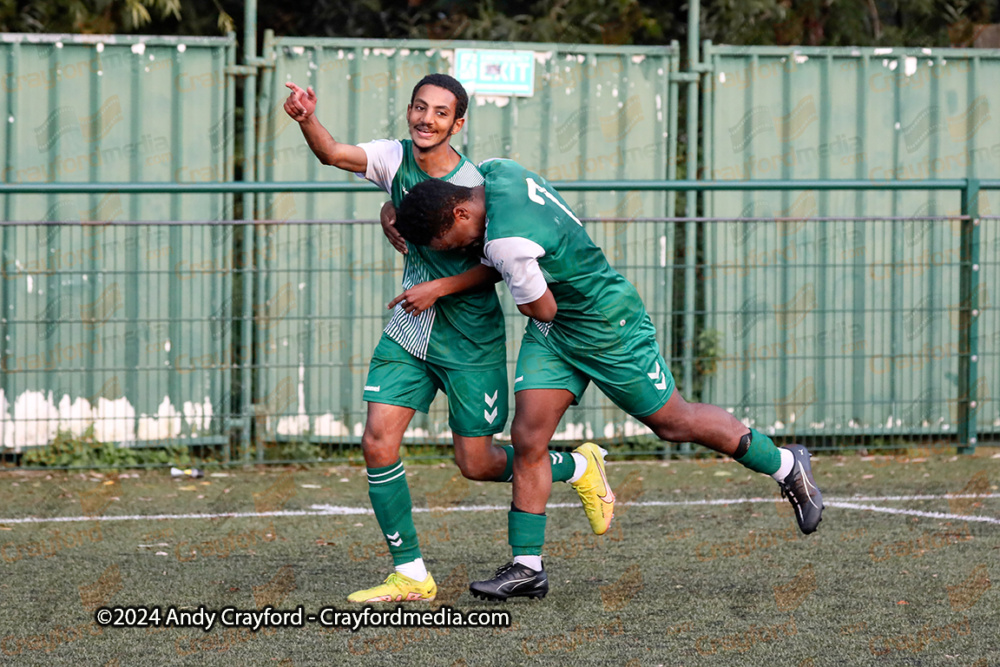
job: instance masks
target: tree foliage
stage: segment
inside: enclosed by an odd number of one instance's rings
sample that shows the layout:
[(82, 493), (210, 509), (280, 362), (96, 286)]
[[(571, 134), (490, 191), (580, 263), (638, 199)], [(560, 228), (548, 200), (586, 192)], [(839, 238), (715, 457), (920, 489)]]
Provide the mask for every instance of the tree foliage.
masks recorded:
[[(684, 0), (478, 0), (471, 2), (448, 0), (317, 0), (305, 6), (276, 0), (258, 0), (258, 28), (273, 28), (278, 35), (363, 37), (389, 39), (421, 38), (501, 41), (625, 44), (662, 44), (686, 38), (688, 3)], [(884, 45), (941, 46), (970, 44), (977, 25), (1000, 20), (1000, 0), (701, 0), (701, 38), (728, 44), (859, 46)], [(0, 0), (0, 30), (14, 32), (131, 33), (221, 35), (242, 24), (243, 1), (237, 0)]]
[(102, 34), (138, 32), (151, 23), (154, 19), (180, 21), (183, 11), (189, 11), (190, 7), (182, 6), (182, 0), (37, 0), (25, 3), (14, 0), (0, 0), (0, 29), (9, 32), (92, 33)]

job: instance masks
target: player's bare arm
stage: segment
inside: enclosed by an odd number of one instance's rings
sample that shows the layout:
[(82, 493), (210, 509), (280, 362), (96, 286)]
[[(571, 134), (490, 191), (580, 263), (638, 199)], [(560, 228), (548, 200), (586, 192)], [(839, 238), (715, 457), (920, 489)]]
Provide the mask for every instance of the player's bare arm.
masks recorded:
[(364, 150), (354, 145), (337, 142), (319, 121), (315, 114), (317, 98), (312, 86), (305, 90), (291, 82), (285, 83), (291, 92), (284, 104), (284, 109), (289, 116), (298, 123), (311, 150), (323, 164), (335, 166), (341, 169), (357, 173), (364, 173), (367, 168), (367, 156)]
[(493, 285), (501, 279), (500, 274), (493, 269), (485, 265), (480, 265), (463, 273), (418, 284), (408, 289), (393, 299), (387, 306), (390, 311), (398, 304), (402, 304), (404, 309), (412, 315), (416, 315), (431, 307), (441, 297)]
[(518, 305), (518, 308), (521, 313), (527, 316), (543, 322), (550, 322), (554, 320), (558, 310), (557, 305), (551, 290), (546, 289), (545, 293), (538, 299), (532, 302)]

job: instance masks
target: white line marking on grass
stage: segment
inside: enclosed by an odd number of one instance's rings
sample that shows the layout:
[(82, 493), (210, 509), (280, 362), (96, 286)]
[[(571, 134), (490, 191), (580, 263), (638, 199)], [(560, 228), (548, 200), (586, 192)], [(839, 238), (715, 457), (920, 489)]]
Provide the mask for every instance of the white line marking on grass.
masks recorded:
[(55, 517), (0, 519), (0, 524), (13, 524), (63, 522), (116, 521), (182, 519), (252, 518), (267, 517), (321, 516), (331, 514), (373, 514), (372, 509), (341, 507), (339, 512), (313, 511), (306, 510), (292, 511), (257, 512), (200, 514), (128, 515), (64, 517)]
[[(240, 518), (357, 515), (372, 515), (374, 510), (368, 508), (312, 504), (310, 510), (296, 510), (265, 512), (233, 512), (227, 513), (132, 515), (0, 518), (0, 524), (25, 524), (63, 522), (160, 520)], [(1000, 519), (984, 517), (944, 514), (914, 510), (896, 510), (874, 506), (863, 506), (854, 504), (860, 501), (883, 501), (938, 500), (976, 498), (986, 499), (1000, 498), (1000, 494), (943, 494), (939, 495), (880, 496), (827, 497), (824, 502), (829, 506), (851, 509), (868, 509), (890, 513), (907, 514), (937, 518), (955, 518), (994, 523), (1000, 523)], [(622, 506), (653, 507), (715, 506), (780, 502), (780, 498), (751, 497), (751, 498), (623, 502)], [(413, 508), (413, 513), (507, 511), (510, 505), (469, 505), (443, 508)], [(580, 508), (579, 503), (548, 503), (547, 509)]]
[(842, 502), (870, 501), (877, 502), (900, 501), (929, 500), (965, 499), (976, 498), (988, 499), (993, 498), (1000, 498), (1000, 494), (952, 494), (931, 495), (888, 496), (853, 496), (845, 498), (830, 498), (831, 501)]
[(850, 509), (865, 510), (891, 514), (915, 516), (939, 519), (946, 519), (962, 521), (981, 522), (996, 524), (1000, 525), (1000, 519), (986, 516), (968, 515), (962, 515), (914, 510), (889, 508), (871, 505), (861, 505), (853, 503), (834, 501), (825, 501), (825, 506)]

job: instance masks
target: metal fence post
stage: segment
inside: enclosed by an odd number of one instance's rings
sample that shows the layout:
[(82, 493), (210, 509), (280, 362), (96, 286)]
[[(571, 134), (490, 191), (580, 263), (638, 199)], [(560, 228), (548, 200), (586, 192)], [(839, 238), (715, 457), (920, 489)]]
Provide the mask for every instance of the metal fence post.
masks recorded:
[(962, 193), (961, 249), (960, 254), (959, 343), (958, 398), (957, 406), (959, 437), (958, 452), (962, 454), (974, 453), (977, 440), (976, 414), (978, 405), (977, 397), (978, 335), (980, 274), (979, 245), (981, 221), (979, 214), (979, 196), (981, 184), (978, 179), (968, 179), (966, 187)]
[[(693, 389), (694, 377), (696, 326), (695, 310), (696, 306), (698, 224), (691, 220), (697, 216), (698, 191), (686, 191), (685, 196), (685, 241), (683, 340), (683, 393), (691, 400), (696, 400)], [(686, 163), (686, 180), (698, 179), (698, 111), (701, 76), (697, 74), (699, 59), (700, 2), (689, 3), (687, 53), (687, 71), (693, 73), (694, 77), (688, 81), (686, 88), (687, 102), (686, 132), (687, 140)], [(681, 451), (688, 454), (691, 450), (691, 443), (681, 443)]]

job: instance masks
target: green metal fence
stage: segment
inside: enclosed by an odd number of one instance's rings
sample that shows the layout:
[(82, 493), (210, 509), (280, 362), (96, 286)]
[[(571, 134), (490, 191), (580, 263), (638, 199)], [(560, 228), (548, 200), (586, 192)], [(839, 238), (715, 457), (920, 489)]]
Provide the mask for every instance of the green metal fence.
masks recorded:
[[(772, 434), (858, 436), (942, 436), (957, 433), (962, 326), (962, 272), (960, 229), (968, 217), (947, 218), (787, 219), (752, 219), (706, 224), (708, 242), (729, 251), (714, 254), (714, 263), (704, 267), (707, 329), (715, 332), (727, 353), (708, 383), (705, 400), (732, 408)], [(981, 431), (993, 423), (982, 410), (976, 427)], [(912, 241), (918, 233), (933, 237), (932, 246)], [(908, 252), (891, 252), (898, 241), (909, 245)], [(986, 291), (985, 280), (976, 285)]]
[[(719, 331), (726, 346), (749, 349), (806, 342), (809, 348), (796, 354), (827, 355), (824, 362), (799, 371), (795, 365), (769, 363), (778, 395), (814, 394), (817, 404), (829, 402), (850, 386), (849, 405), (835, 413), (810, 408), (799, 430), (827, 429), (831, 421), (876, 430), (912, 422), (913, 429), (954, 430), (956, 420), (982, 431), (995, 429), (996, 417), (974, 398), (931, 410), (936, 393), (956, 388), (960, 395), (986, 394), (997, 369), (989, 351), (979, 360), (959, 352), (982, 331), (977, 318), (959, 321), (963, 303), (988, 300), (989, 285), (966, 265), (978, 245), (987, 253), (996, 231), (973, 224), (999, 207), (998, 193), (972, 188), (962, 191), (930, 187), (919, 189), (874, 188), (866, 190), (750, 190), (706, 193), (702, 210), (711, 217), (757, 219), (764, 224), (725, 224), (712, 227), (705, 237), (705, 253), (723, 262), (769, 265), (784, 277), (776, 289), (751, 271), (722, 273), (705, 287), (706, 326)], [(703, 78), (703, 171), (709, 179), (862, 179), (881, 183), (903, 180), (1000, 177), (1000, 126), (993, 114), (1000, 104), (1000, 89), (990, 83), (1000, 74), (1000, 56), (996, 51), (964, 49), (761, 47), (717, 46), (707, 42), (702, 46), (708, 69)], [(742, 396), (739, 373), (730, 367), (713, 380), (710, 396), (725, 403)], [(793, 224), (782, 219), (840, 216), (901, 221), (894, 225), (844, 221), (824, 226)], [(876, 354), (869, 366), (839, 358), (836, 351), (861, 344)], [(810, 308), (808, 315), (781, 318), (776, 314), (790, 308)], [(968, 408), (978, 417), (966, 420), (954, 413)], [(944, 355), (934, 363), (921, 363), (927, 355)], [(827, 268), (842, 263), (840, 275)], [(838, 313), (838, 304), (850, 307), (850, 312)], [(953, 316), (934, 316), (946, 308)], [(963, 441), (976, 436), (963, 430)]]
[[(203, 454), (235, 461), (279, 460), (295, 454), (339, 458), (356, 455), (365, 417), (359, 391), (384, 319), (383, 305), (397, 293), (402, 263), (378, 265), (363, 261), (364, 249), (384, 243), (377, 224), (355, 221), (242, 223), (110, 223), (99, 228), (110, 245), (134, 237), (146, 245), (159, 235), (179, 232), (193, 245), (227, 247), (233, 237), (265, 239), (266, 245), (236, 262), (183, 265), (181, 271), (227, 275), (229, 294), (169, 293), (177, 271), (130, 271), (116, 260), (76, 270), (48, 267), (44, 275), (59, 297), (75, 277), (90, 281), (116, 279), (121, 299), (140, 302), (210, 300), (211, 316), (183, 316), (173, 323), (148, 314), (139, 327), (177, 326), (184, 332), (168, 340), (142, 340), (148, 356), (136, 367), (123, 362), (133, 321), (103, 302), (70, 319), (55, 313), (6, 320), (8, 344), (1, 362), (5, 378), (17, 388), (0, 402), (0, 440), (10, 452), (41, 444), (61, 431), (76, 436), (88, 431), (126, 446), (221, 443)], [(689, 266), (665, 252), (665, 242), (630, 248), (632, 260), (614, 264), (637, 285), (666, 280), (671, 273), (685, 292), (710, 294), (724, 278), (736, 277), (767, 295), (793, 294), (747, 307), (700, 310), (700, 339), (687, 340), (660, 330), (661, 344), (679, 381), (687, 373), (696, 380), (681, 391), (717, 403), (782, 440), (807, 438), (819, 448), (884, 447), (934, 443), (969, 450), (981, 441), (994, 442), (1000, 415), (986, 379), (999, 362), (988, 293), (998, 289), (997, 252), (982, 240), (992, 239), (997, 218), (979, 216), (972, 206), (956, 216), (913, 219), (864, 218), (757, 220), (699, 220), (706, 236), (754, 235), (775, 260), (708, 255), (694, 267), (698, 283), (682, 283)], [(818, 256), (814, 247), (789, 251), (790, 229), (804, 229), (833, 240), (860, 228), (871, 247), (885, 246), (893, 234), (914, 234), (923, 229), (946, 230), (937, 249), (955, 275), (941, 280), (935, 298), (903, 312), (878, 283), (898, 272), (910, 283), (943, 262), (913, 246), (899, 258)], [(556, 440), (566, 443), (593, 437), (626, 453), (670, 452), (594, 390), (563, 419)], [(974, 202), (976, 189), (1000, 183), (957, 180), (928, 183), (814, 182), (707, 183), (651, 181), (560, 184), (561, 190), (792, 189), (946, 189)], [(266, 248), (296, 246), (298, 262), (279, 273), (280, 283), (246, 301), (237, 287), (265, 267)], [(443, 397), (407, 432), (407, 445), (447, 444), (449, 436)], [(361, 190), (366, 185), (274, 184), (204, 184), (195, 190), (239, 191), (338, 188)], [(902, 316), (908, 336), (928, 335), (929, 345), (915, 354), (895, 346), (885, 318)], [(55, 224), (67, 253), (89, 248), (90, 224)], [(6, 193), (85, 193), (101, 185), (0, 185)], [(511, 367), (524, 320), (504, 295)], [(684, 310), (642, 292), (655, 318), (679, 325)], [(629, 219), (628, 225), (672, 231), (690, 220), (661, 218)], [(35, 352), (54, 320), (67, 332), (50, 351)], [(615, 221), (588, 220), (588, 232), (609, 235), (613, 252)], [(232, 340), (249, 323), (252, 330), (270, 332), (245, 346)], [(169, 192), (187, 186), (125, 184), (123, 190)], [(341, 251), (347, 229), (358, 241), (355, 257)], [(134, 382), (145, 402), (138, 406), (120, 388)], [(353, 302), (350, 318), (320, 303)], [(4, 222), (3, 231), (37, 229), (39, 225)], [(332, 291), (318, 294), (309, 288), (321, 279)], [(301, 350), (295, 359), (279, 351), (294, 346)], [(251, 386), (267, 377), (267, 392)], [(29, 275), (14, 274), (21, 290)]]
[[(399, 258), (370, 223), (383, 196), (351, 175), (320, 167), (281, 108), (288, 79), (317, 89), (321, 120), (342, 140), (354, 142), (405, 134), (403, 115), (412, 84), (430, 70), (451, 70), (457, 48), (529, 50), (535, 63), (535, 96), (474, 96), (459, 144), (472, 158), (512, 156), (555, 180), (610, 258), (640, 289), (684, 394), (722, 404), (780, 437), (821, 439), (824, 446), (888, 446), (900, 439), (949, 442), (968, 450), (1000, 429), (989, 381), (1000, 369), (988, 294), (996, 291), (996, 197), (1000, 144), (995, 77), (1000, 58), (990, 51), (724, 47), (690, 40), (683, 73), (677, 43), (662, 48), (284, 38), (265, 32), (263, 55), (256, 56), (256, 23), (247, 21), (242, 65), (235, 65), (235, 39), (2, 35), (2, 138), (0, 328), (0, 443), (10, 451), (85, 431), (122, 444), (204, 443), (215, 457), (254, 461), (296, 453), (341, 454), (357, 444), (363, 419), (360, 386), (388, 301), (399, 287)], [(663, 451), (593, 390), (560, 426), (560, 439), (596, 438)], [(442, 403), (415, 420), (408, 443), (446, 442)], [(680, 87), (687, 86), (687, 140), (686, 173), (712, 179), (677, 181)], [(522, 335), (521, 317), (505, 297), (510, 363)], [(677, 192), (684, 192), (685, 218), (673, 217)], [(236, 79), (243, 78), (242, 117), (235, 103)], [(237, 165), (236, 133), (240, 132), (243, 160)], [(697, 3), (688, 19), (696, 36)]]
[[(234, 180), (235, 85), (228, 68), (235, 64), (235, 38), (74, 35), (31, 35), (0, 33), (0, 59), (6, 68), (0, 83), (0, 153), (4, 183), (107, 182), (121, 181), (191, 183)], [(124, 220), (223, 220), (232, 218), (231, 197), (223, 193), (193, 200), (176, 191), (142, 196), (103, 192), (72, 196), (1, 196), (0, 203), (5, 220), (82, 222)]]
[[(232, 227), (215, 224), (202, 226), (131, 223), (53, 223), (24, 225), (4, 223), (0, 233), (22, 242), (4, 246), (3, 278), (7, 294), (20, 293), (7, 302), (7, 315), (0, 324), (4, 342), (0, 370), (0, 443), (15, 450), (51, 443), (58, 434), (129, 446), (159, 444), (181, 439), (190, 443), (228, 444), (230, 375), (226, 370), (235, 352), (231, 327), (233, 279), (226, 242)], [(150, 249), (171, 249), (186, 248), (176, 262), (135, 262), (136, 255), (145, 258)], [(34, 257), (85, 258), (44, 263)]]
[[(49, 443), (62, 422), (78, 437), (89, 423), (99, 439), (127, 444), (180, 435), (225, 441), (225, 437), (207, 427), (221, 395), (230, 392), (230, 376), (217, 373), (162, 373), (175, 348), (195, 356), (222, 355), (234, 343), (229, 328), (209, 329), (207, 323), (226, 316), (233, 289), (231, 229), (217, 228), (113, 226), (117, 221), (226, 220), (233, 218), (232, 195), (222, 192), (194, 198), (175, 184), (233, 180), (234, 86), (226, 68), (235, 63), (235, 39), (5, 34), (0, 39), (0, 59), (6, 64), (0, 99), (0, 150), (4, 183), (77, 183), (119, 181), (172, 183), (176, 188), (158, 193), (133, 194), (103, 189), (86, 193), (0, 194), (3, 220), (37, 223), (1, 227), (0, 334), (5, 362), (0, 377), (0, 407), (7, 408), (3, 444), (29, 446)], [(204, 266), (217, 266), (216, 272), (191, 269)]]

